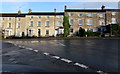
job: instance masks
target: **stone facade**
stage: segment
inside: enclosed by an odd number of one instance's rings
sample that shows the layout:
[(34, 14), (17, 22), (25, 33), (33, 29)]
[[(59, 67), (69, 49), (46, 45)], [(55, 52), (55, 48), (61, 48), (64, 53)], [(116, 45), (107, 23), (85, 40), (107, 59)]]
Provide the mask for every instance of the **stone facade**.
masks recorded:
[(36, 36), (38, 37), (43, 36), (41, 37), (48, 36), (56, 36), (58, 34), (63, 34), (64, 30), (63, 25), (63, 18), (64, 14), (68, 16), (69, 16), (69, 21), (71, 26), (70, 31), (71, 29), (71, 35), (75, 34), (79, 29), (81, 27), (85, 29), (87, 31), (91, 30), (92, 32), (97, 31), (97, 29), (98, 27), (110, 24), (119, 24), (120, 26), (120, 10), (116, 9), (83, 9), (67, 9), (66, 5), (64, 11), (65, 12), (56, 12), (56, 9), (54, 9), (54, 12), (32, 12), (32, 11), (30, 8), (28, 13), (21, 13), (19, 9), (18, 13), (2, 13), (2, 16), (0, 16), (0, 28), (1, 28), (4, 35), (5, 36), (9, 36), (14, 35), (18, 37), (21, 37), (23, 32), (24, 32), (25, 36)]

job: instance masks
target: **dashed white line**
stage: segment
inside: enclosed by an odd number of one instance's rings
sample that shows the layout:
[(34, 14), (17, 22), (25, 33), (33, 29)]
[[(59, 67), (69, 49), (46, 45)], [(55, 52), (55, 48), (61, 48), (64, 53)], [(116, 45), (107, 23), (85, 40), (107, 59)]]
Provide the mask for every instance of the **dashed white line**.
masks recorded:
[(30, 50), (34, 50), (31, 48), (26, 48), (26, 49)]
[(46, 55), (51, 55), (49, 53), (45, 52), (45, 53), (42, 54)]
[(61, 58), (61, 60), (68, 63), (72, 62), (73, 61), (63, 58)]
[(73, 65), (76, 65), (86, 69), (89, 68), (87, 66), (83, 64), (76, 63)]
[(56, 56), (52, 56), (52, 58), (59, 59), (61, 57)]
[(38, 52), (38, 50), (34, 50), (32, 51)]

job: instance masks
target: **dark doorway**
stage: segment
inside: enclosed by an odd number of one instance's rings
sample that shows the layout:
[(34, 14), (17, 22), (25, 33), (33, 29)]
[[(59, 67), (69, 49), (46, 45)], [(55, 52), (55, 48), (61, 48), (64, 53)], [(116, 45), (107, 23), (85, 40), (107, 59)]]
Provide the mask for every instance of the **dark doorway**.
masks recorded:
[(38, 29), (38, 37), (42, 36), (41, 35), (41, 31), (42, 30)]

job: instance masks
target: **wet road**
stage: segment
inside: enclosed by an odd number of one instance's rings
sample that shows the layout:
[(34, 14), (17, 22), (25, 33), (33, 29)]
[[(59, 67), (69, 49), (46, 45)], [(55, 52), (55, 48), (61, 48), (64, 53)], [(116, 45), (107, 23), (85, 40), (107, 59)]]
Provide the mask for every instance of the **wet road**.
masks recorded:
[[(76, 62), (83, 64), (87, 66), (91, 69), (96, 70), (101, 70), (107, 72), (118, 72), (118, 52), (120, 49), (118, 49), (119, 43), (118, 43), (120, 40), (119, 38), (111, 39), (100, 38), (98, 39), (86, 39), (82, 38), (84, 39), (38, 39), (40, 40), (35, 39), (13, 40), (7, 40), (7, 42), (12, 42), (14, 44), (20, 45), (24, 45), (25, 47), (29, 47), (37, 50), (41, 52), (46, 52), (51, 54), (56, 55), (60, 57), (65, 57), (63, 58), (69, 59)], [(36, 54), (25, 49), (19, 50), (14, 47), (15, 48), (9, 49), (11, 48), (7, 49), (5, 48), (9, 48), (8, 47), (3, 47), (6, 46), (6, 45), (2, 45), (4, 46), (2, 47), (7, 50), (2, 53), (6, 55), (10, 55), (15, 54), (19, 58), (18, 61), (24, 63), (22, 64), (32, 63), (32, 66), (35, 65), (33, 62), (31, 62), (37, 60), (35, 59), (40, 60), (39, 58), (42, 57), (43, 59), (48, 58), (45, 60), (51, 60), (53, 62), (58, 62), (54, 60), (39, 54), (40, 55), (33, 55)], [(58, 63), (56, 64), (57, 66), (50, 64), (46, 66), (45, 63), (41, 62), (39, 62), (43, 64), (41, 65), (48, 68), (44, 68), (47, 69), (49, 69), (51, 71), (55, 71), (56, 68), (56, 71), (71, 71), (73, 72), (80, 71), (82, 70), (77, 70), (77, 68), (72, 66), (67, 67), (69, 66), (67, 64), (61, 65), (62, 62), (59, 62), (59, 66), (58, 67)], [(19, 59), (24, 59), (19, 57), (24, 57), (28, 55), (29, 54), (30, 56), (26, 58), (24, 62)], [(6, 58), (5, 60), (4, 58), (3, 63), (8, 63)], [(28, 58), (33, 58), (30, 60), (33, 60), (30, 62), (25, 62), (30, 59)], [(16, 51), (11, 52), (11, 50), (15, 50)], [(64, 69), (61, 68), (65, 67), (64, 68)], [(65, 69), (69, 68), (68, 69), (68, 70)], [(9, 43), (8, 45), (9, 47)], [(8, 53), (9, 50), (9, 54)], [(37, 65), (39, 64), (35, 64)], [(37, 67), (39, 66), (35, 66)], [(5, 41), (6, 43), (6, 40)], [(22, 51), (23, 50), (25, 51)], [(52, 67), (54, 68), (51, 68)]]

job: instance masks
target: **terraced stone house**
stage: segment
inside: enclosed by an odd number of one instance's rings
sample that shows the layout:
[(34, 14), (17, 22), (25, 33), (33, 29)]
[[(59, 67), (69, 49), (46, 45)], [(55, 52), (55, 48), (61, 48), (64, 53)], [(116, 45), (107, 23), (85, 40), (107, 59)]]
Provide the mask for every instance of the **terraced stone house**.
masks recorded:
[(87, 31), (94, 31), (92, 32), (98, 31), (98, 27), (103, 26), (110, 24), (119, 24), (120, 26), (120, 10), (118, 9), (68, 9), (66, 5), (64, 8), (64, 12), (56, 12), (56, 9), (54, 9), (54, 12), (32, 12), (32, 11), (30, 8), (28, 13), (21, 13), (20, 9), (18, 12), (19, 13), (1, 13), (0, 20), (0, 27), (4, 36), (11, 36), (16, 35), (14, 36), (21, 37), (23, 32), (25, 36), (35, 36), (39, 37), (50, 36), (56, 36), (58, 34), (63, 34), (64, 32), (63, 22), (64, 14), (68, 16), (69, 16), (69, 22), (71, 26), (70, 29), (70, 35), (74, 35), (79, 31), (80, 27), (84, 28)]

